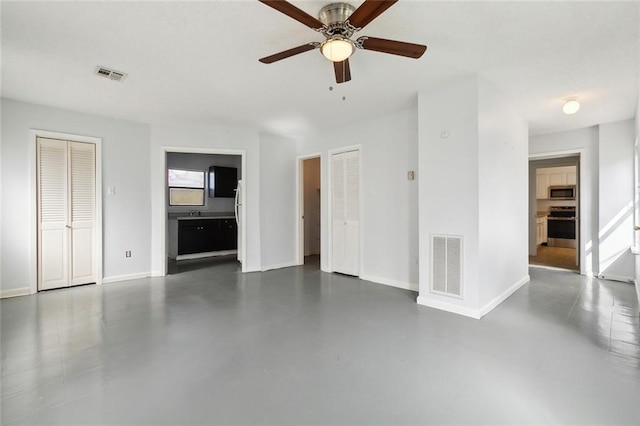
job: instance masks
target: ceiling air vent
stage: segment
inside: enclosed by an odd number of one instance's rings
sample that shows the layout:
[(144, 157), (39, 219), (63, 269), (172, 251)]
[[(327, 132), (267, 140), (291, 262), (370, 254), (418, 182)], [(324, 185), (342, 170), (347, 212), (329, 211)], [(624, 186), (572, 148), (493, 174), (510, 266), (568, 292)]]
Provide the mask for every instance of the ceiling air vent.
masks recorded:
[(101, 66), (98, 66), (95, 71), (96, 75), (107, 78), (111, 80), (122, 82), (126, 78), (128, 74)]

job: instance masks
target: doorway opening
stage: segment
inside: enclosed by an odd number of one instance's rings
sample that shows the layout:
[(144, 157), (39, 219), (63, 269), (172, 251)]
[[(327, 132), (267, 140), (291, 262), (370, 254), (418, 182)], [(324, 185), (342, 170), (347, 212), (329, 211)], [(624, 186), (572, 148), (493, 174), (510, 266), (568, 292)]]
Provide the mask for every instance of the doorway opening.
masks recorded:
[(529, 227), (530, 231), (529, 258), (529, 266), (556, 268), (580, 272), (580, 265), (580, 158), (579, 154), (553, 158), (537, 159), (530, 160), (529, 165), (530, 187), (530, 218)]
[(321, 237), (321, 159), (319, 155), (315, 156), (300, 158), (298, 162), (299, 184), (299, 232), (298, 264), (320, 269)]
[(234, 154), (210, 152), (165, 151), (165, 188), (166, 200), (165, 204), (166, 232), (167, 273), (171, 275), (189, 271), (213, 267), (222, 267), (240, 271), (243, 267), (244, 256), (242, 207), (243, 199), (242, 187), (244, 172), (242, 153)]

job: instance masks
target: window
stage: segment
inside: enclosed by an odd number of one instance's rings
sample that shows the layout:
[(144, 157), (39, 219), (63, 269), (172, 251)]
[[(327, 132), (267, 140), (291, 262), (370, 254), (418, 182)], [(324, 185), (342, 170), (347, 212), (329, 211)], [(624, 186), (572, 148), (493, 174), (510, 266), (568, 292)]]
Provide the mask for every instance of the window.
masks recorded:
[(168, 169), (168, 173), (169, 203), (170, 206), (204, 206), (205, 202), (205, 171), (195, 171), (175, 169)]

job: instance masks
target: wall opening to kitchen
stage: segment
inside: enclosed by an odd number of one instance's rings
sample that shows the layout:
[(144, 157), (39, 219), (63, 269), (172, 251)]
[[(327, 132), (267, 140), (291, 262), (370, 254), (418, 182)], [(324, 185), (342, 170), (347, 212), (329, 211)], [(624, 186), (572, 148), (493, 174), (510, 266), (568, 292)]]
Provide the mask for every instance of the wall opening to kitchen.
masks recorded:
[(167, 226), (166, 230), (167, 262), (167, 274), (173, 274), (217, 266), (241, 270), (241, 229), (240, 225), (241, 202), (239, 197), (241, 188), (242, 166), (242, 156), (238, 155), (186, 152), (166, 152), (166, 212)]
[(530, 229), (535, 232), (530, 232), (529, 261), (530, 266), (557, 268), (580, 272), (580, 202), (579, 198), (580, 180), (580, 155), (571, 155), (555, 158), (530, 160), (529, 165), (530, 187)]

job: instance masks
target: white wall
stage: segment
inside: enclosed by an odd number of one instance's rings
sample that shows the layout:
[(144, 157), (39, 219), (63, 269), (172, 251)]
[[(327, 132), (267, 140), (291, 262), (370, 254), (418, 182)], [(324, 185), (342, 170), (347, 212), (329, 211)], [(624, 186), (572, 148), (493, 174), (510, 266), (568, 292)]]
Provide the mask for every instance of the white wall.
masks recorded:
[(581, 251), (581, 273), (588, 275), (603, 275), (609, 278), (626, 280), (633, 278), (633, 259), (629, 250), (633, 243), (633, 219), (632, 208), (628, 205), (633, 199), (633, 160), (634, 124), (633, 119), (565, 132), (531, 136), (529, 142), (529, 154), (534, 156), (580, 150), (582, 155), (580, 171)]
[[(478, 310), (480, 287), (478, 255), (479, 249), (479, 214), (478, 107), (478, 97), (477, 78), (468, 78), (451, 85), (419, 94), (419, 196), (420, 272), (420, 290), (419, 303), (463, 313)], [(431, 239), (433, 234), (463, 236), (463, 300), (431, 293), (430, 289), (431, 277), (430, 259)], [(447, 132), (449, 137), (443, 137), (443, 132)]]
[[(148, 243), (151, 235), (148, 217), (150, 206), (149, 165), (149, 127), (138, 123), (116, 120), (26, 103), (2, 99), (2, 157), (1, 170), (3, 182), (12, 182), (11, 186), (3, 185), (1, 195), (3, 206), (1, 229), (3, 245), (1, 255), (2, 268), (0, 272), (3, 291), (27, 288), (35, 283), (37, 263), (35, 241), (31, 241), (31, 235), (36, 235), (30, 212), (35, 209), (35, 199), (32, 199), (31, 182), (35, 165), (35, 142), (29, 139), (29, 129), (35, 129), (102, 138), (102, 157), (103, 185), (116, 187), (116, 194), (103, 198), (103, 272), (105, 279), (114, 277), (148, 273), (150, 261)], [(132, 250), (132, 257), (126, 259), (124, 255), (126, 250)]]
[(481, 280), (479, 306), (485, 309), (511, 290), (527, 280), (528, 274), (528, 124), (515, 110), (504, 96), (482, 79), (478, 79), (479, 97), (478, 123), (479, 159), (479, 260)]
[[(450, 85), (419, 94), (420, 238), (420, 293), (418, 303), (478, 318), (487, 313), (528, 280), (527, 258), (528, 236), (527, 213), (528, 201), (527, 125), (503, 97), (485, 81), (475, 76), (459, 80)], [(431, 271), (430, 264), (432, 235), (463, 236), (463, 294), (461, 299), (430, 292)]]
[[(417, 206), (418, 194), (417, 181), (407, 181), (407, 170), (417, 171), (417, 110), (414, 108), (347, 126), (329, 129), (306, 138), (299, 143), (298, 156), (321, 153), (322, 188), (328, 188), (328, 150), (352, 145), (361, 144), (361, 216), (360, 220), (361, 252), (360, 277), (364, 279), (395, 286), (417, 290), (418, 272), (418, 215)], [(327, 251), (327, 236), (329, 231), (327, 210), (329, 191), (325, 189), (321, 195), (321, 269), (329, 271), (329, 261)]]
[[(634, 190), (636, 203), (635, 210), (635, 219), (634, 223), (636, 226), (640, 226), (640, 172), (638, 163), (640, 151), (640, 86), (638, 92), (635, 121), (635, 171)], [(635, 266), (635, 285), (639, 303), (640, 301), (640, 230), (635, 230)]]
[(550, 156), (580, 153), (580, 221), (581, 225), (580, 232), (580, 270), (582, 274), (591, 275), (597, 272), (599, 265), (597, 237), (598, 233), (598, 196), (599, 192), (598, 177), (598, 128), (596, 126), (577, 130), (547, 134), (529, 136), (529, 154), (531, 158), (542, 158), (538, 156)]
[(261, 132), (260, 137), (260, 222), (261, 244), (261, 261), (263, 270), (278, 268), (297, 264), (295, 251), (296, 243), (296, 208), (297, 204), (296, 195), (296, 144), (293, 140)]
[(320, 179), (320, 157), (304, 160), (303, 166), (304, 200), (304, 255), (320, 254), (320, 222), (321, 218), (320, 211), (321, 184)]
[[(4, 140), (4, 135), (0, 134), (0, 297), (2, 294), (3, 284), (3, 266), (2, 268), (3, 260), (3, 240), (4, 242), (3, 233), (4, 226), (3, 223), (3, 210), (4, 212), (3, 204), (4, 196), (2, 183), (3, 171), (3, 156), (2, 158), (3, 145), (2, 140)], [(3, 117), (3, 108), (4, 102), (0, 102), (0, 118)], [(4, 127), (3, 125), (0, 127)]]
[(261, 270), (260, 233), (260, 161), (259, 134), (256, 130), (227, 127), (222, 125), (167, 124), (151, 126), (151, 165), (150, 169), (151, 189), (151, 227), (152, 233), (149, 248), (151, 252), (151, 268), (153, 275), (160, 275), (166, 267), (167, 243), (168, 239), (163, 241), (162, 236), (166, 233), (165, 154), (166, 150), (189, 150), (194, 152), (210, 150), (242, 150), (246, 151), (245, 168), (246, 181), (244, 185), (246, 218), (246, 271)]
[(632, 280), (635, 276), (634, 257), (630, 249), (634, 244), (633, 218), (634, 180), (634, 156), (635, 126), (634, 119), (620, 122), (599, 125), (599, 268), (599, 275), (611, 278), (625, 280)]

